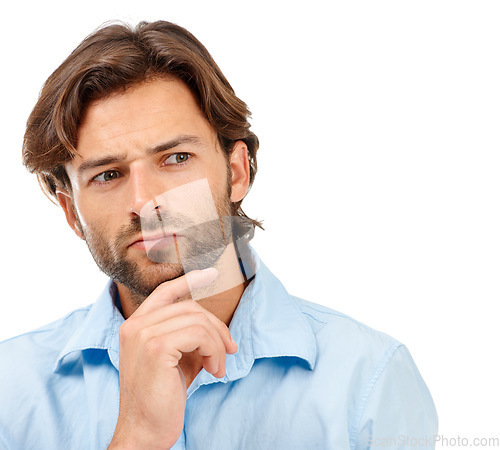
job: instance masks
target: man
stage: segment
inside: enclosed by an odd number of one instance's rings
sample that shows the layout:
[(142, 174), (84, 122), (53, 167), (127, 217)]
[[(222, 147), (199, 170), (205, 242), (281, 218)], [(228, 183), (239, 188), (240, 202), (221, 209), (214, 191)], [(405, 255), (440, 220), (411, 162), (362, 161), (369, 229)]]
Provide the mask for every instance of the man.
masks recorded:
[(120, 25), (105, 26), (87, 38), (48, 79), (28, 121), (24, 145), (24, 164), (37, 175), (47, 194), (58, 200), (75, 235), (84, 239), (97, 264), (111, 279), (98, 301), (36, 331), (4, 342), (0, 347), (1, 358), (12, 362), (0, 376), (0, 444), (7, 449), (109, 448), (290, 449), (364, 449), (380, 446), (432, 448), (432, 436), (437, 433), (437, 419), (432, 399), (404, 345), (337, 312), (290, 296), (247, 244), (257, 223), (245, 215), (240, 206), (255, 176), (258, 141), (248, 125), (248, 112), (204, 47), (189, 32), (169, 22), (141, 23), (134, 29)]

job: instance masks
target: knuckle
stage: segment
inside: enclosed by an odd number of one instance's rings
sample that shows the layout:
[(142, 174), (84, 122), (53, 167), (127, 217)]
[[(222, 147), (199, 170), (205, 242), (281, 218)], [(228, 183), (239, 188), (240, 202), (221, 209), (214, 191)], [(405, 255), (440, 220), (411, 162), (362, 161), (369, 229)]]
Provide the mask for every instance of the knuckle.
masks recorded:
[(128, 340), (129, 336), (131, 336), (133, 327), (130, 321), (129, 323), (129, 320), (131, 319), (127, 319), (120, 327), (119, 330), (119, 340), (122, 341)]
[(158, 337), (152, 337), (145, 341), (144, 346), (144, 352), (148, 355), (155, 358), (159, 356), (163, 353), (163, 349), (164, 345), (162, 339)]
[(150, 338), (150, 333), (148, 329), (149, 328), (141, 328), (137, 330), (135, 334), (135, 338), (138, 342), (147, 343)]
[(193, 319), (197, 322), (196, 323), (206, 326), (210, 324), (210, 321), (204, 312), (200, 311), (196, 311), (192, 313), (192, 315)]
[(204, 327), (198, 324), (192, 326), (190, 332), (191, 332), (191, 336), (200, 341), (206, 341), (208, 337), (208, 333)]
[(119, 338), (123, 340), (125, 340), (132, 339), (136, 334), (138, 330), (140, 330), (138, 321), (135, 318), (131, 317), (128, 319), (120, 326), (119, 331)]

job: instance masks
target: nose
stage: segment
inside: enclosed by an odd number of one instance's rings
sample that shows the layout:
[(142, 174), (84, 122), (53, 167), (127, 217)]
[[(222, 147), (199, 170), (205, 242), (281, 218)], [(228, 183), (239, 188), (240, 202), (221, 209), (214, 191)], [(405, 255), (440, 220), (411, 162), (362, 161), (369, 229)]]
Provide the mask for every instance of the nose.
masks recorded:
[(130, 168), (129, 183), (129, 211), (132, 215), (139, 216), (147, 216), (158, 211), (161, 207), (158, 199), (162, 192), (166, 190), (163, 179), (155, 174), (155, 172), (146, 166), (141, 166)]

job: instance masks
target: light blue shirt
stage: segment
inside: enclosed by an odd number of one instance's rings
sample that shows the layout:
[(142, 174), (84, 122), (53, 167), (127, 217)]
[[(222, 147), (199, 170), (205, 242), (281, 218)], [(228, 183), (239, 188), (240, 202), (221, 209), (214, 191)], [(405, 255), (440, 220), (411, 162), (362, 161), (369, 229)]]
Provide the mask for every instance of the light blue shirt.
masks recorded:
[[(227, 356), (227, 375), (219, 381), (203, 369), (188, 388), (184, 430), (173, 449), (229, 450), (254, 449), (323, 449), (434, 448), (432, 440), (437, 433), (437, 416), (431, 396), (406, 347), (392, 338), (328, 308), (293, 297), (255, 256), (255, 277), (244, 292), (230, 325), (231, 334), (239, 346), (238, 353)], [(111, 440), (118, 417), (119, 395), (119, 349), (118, 330), (124, 319), (114, 303), (116, 287), (111, 281), (96, 303), (35, 331), (8, 340), (0, 344), (0, 448), (13, 450), (40, 449), (105, 449)]]

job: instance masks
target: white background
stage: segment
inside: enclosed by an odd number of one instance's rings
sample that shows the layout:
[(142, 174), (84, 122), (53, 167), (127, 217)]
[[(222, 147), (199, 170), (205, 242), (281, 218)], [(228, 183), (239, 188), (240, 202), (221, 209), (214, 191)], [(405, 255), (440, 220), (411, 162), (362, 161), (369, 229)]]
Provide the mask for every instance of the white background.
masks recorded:
[(0, 325), (0, 340), (33, 329), (94, 301), (105, 283), (83, 243), (75, 237), (63, 219), (62, 211), (43, 197), (35, 178), (21, 166), (21, 147), (25, 121), (46, 78), (86, 35), (106, 20), (171, 20), (189, 29), (206, 45), (235, 89), (253, 112), (253, 126), (261, 142), (258, 179), (244, 204), (249, 215), (264, 220), (266, 231), (257, 233), (253, 246), (290, 292), (341, 311), (406, 343), (433, 395), (440, 417), (440, 433), (449, 436), (499, 436), (499, 298), (500, 243), (499, 234), (500, 4), (495, 1), (458, 1), (274, 2), (86, 1), (81, 3), (48, 1), (11, 3), (0, 28), (1, 150), (3, 159), (1, 236), (3, 261)]

